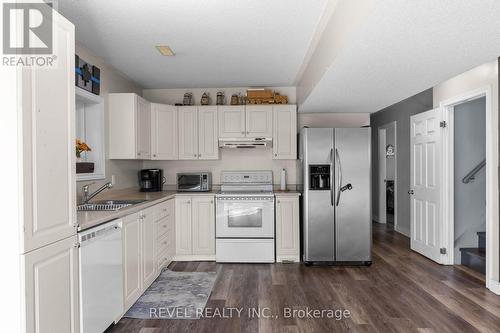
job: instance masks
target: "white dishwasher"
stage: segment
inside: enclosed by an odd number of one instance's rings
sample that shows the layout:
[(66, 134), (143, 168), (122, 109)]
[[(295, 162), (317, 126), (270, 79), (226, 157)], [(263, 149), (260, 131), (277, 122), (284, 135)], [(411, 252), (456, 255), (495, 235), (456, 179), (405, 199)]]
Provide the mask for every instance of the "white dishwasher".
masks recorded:
[(122, 221), (118, 219), (78, 233), (80, 245), (79, 257), (80, 271), (80, 323), (81, 333), (101, 333), (113, 323), (123, 313), (122, 233), (121, 235)]

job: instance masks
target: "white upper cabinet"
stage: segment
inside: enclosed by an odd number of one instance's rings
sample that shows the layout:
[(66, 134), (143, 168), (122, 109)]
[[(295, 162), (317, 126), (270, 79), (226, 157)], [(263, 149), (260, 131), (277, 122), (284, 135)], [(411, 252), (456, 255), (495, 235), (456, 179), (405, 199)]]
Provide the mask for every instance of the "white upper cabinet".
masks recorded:
[(179, 150), (179, 160), (195, 160), (199, 159), (203, 160), (214, 159), (218, 159), (218, 155), (217, 106), (180, 106), (178, 110)]
[(178, 118), (179, 140), (179, 160), (193, 160), (198, 159), (198, 111), (196, 106), (180, 106), (178, 109)]
[(151, 104), (140, 96), (136, 96), (137, 100), (137, 130), (136, 134), (137, 146), (137, 158), (142, 159), (150, 159), (151, 157)]
[(273, 105), (273, 112), (273, 159), (297, 159), (297, 122), (296, 105)]
[(245, 105), (238, 105), (234, 106), (219, 106), (219, 138), (234, 138), (245, 137), (246, 130), (245, 127)]
[(110, 123), (109, 124), (109, 159), (149, 159), (151, 155), (151, 107), (150, 103), (134, 93), (122, 93), (118, 94), (110, 94), (108, 99)]
[(22, 113), (22, 127), (23, 143), (21, 155), (23, 159), (23, 212), (24, 218), (23, 253), (33, 250), (75, 234), (77, 230), (76, 214), (75, 167), (75, 123), (74, 26), (60, 15), (54, 12), (53, 19), (54, 46), (54, 50), (57, 60), (53, 68), (23, 68), (21, 77), (22, 85), (17, 89)]
[(199, 129), (198, 158), (206, 160), (209, 159), (219, 159), (218, 140), (218, 113), (217, 106), (199, 106), (198, 111)]
[(178, 160), (178, 132), (177, 107), (170, 105), (152, 103), (151, 108), (151, 159), (156, 160)]
[(246, 137), (257, 138), (271, 138), (273, 133), (273, 105), (246, 105), (246, 131), (245, 133)]
[(239, 138), (243, 137), (254, 138), (273, 138), (273, 105), (238, 105), (236, 106), (219, 106), (219, 122), (219, 138)]

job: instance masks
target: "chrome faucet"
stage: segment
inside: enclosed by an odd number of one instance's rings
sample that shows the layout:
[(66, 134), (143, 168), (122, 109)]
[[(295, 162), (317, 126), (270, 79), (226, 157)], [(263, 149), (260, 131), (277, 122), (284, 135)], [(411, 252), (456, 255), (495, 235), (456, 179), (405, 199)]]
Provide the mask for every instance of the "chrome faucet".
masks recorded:
[(83, 204), (87, 204), (90, 200), (100, 193), (106, 189), (109, 189), (113, 187), (113, 183), (109, 182), (105, 184), (92, 193), (89, 194), (89, 186), (95, 183), (88, 184), (83, 186)]

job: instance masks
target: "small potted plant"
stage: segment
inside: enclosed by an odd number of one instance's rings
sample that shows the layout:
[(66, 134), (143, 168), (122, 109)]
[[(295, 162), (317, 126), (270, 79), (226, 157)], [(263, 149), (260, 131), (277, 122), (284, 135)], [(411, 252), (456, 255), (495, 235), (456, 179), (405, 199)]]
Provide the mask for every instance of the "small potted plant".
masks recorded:
[(76, 173), (90, 173), (94, 172), (94, 163), (88, 162), (84, 162), (83, 163), (81, 154), (84, 152), (88, 152), (92, 149), (84, 142), (78, 139), (76, 139), (76, 157), (77, 161), (76, 166)]

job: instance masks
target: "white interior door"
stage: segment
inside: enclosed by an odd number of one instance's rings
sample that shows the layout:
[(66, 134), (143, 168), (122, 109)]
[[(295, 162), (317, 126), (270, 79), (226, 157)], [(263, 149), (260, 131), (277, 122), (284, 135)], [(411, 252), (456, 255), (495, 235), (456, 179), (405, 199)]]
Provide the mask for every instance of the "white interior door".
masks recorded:
[(411, 232), (411, 249), (439, 263), (441, 262), (440, 247), (441, 199), (442, 131), (440, 127), (441, 109), (434, 109), (411, 117), (410, 123), (411, 167), (410, 182)]

